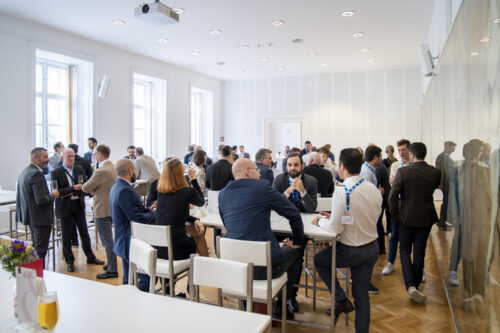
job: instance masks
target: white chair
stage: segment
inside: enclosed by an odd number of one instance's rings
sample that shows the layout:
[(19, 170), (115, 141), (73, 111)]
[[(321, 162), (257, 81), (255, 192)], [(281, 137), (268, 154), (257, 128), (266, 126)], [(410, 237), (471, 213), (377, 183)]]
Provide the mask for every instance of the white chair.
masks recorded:
[(144, 272), (150, 276), (150, 280), (149, 293), (155, 293), (156, 275), (156, 270), (157, 250), (142, 240), (131, 236), (130, 244), (129, 257), (129, 274), (128, 279), (129, 285), (137, 286), (137, 272), (140, 270)]
[(165, 278), (169, 279), (169, 295), (174, 298), (175, 294), (175, 282), (186, 276), (185, 272), (189, 269), (190, 259), (180, 260), (173, 260), (173, 250), (171, 232), (171, 226), (150, 225), (133, 222), (131, 222), (131, 235), (144, 241), (148, 244), (154, 246), (168, 247), (168, 259), (156, 259), (156, 276), (162, 278), (162, 292), (164, 296), (166, 293)]
[(317, 205), (316, 211), (318, 212), (325, 211), (329, 212), (332, 208), (332, 198), (324, 197), (326, 198), (318, 198), (317, 201), (318, 202)]
[(218, 208), (218, 196), (220, 191), (208, 191), (208, 213), (212, 213), (217, 214), (219, 213)]
[(199, 286), (213, 287), (218, 289), (218, 306), (222, 306), (222, 297), (220, 297), (222, 288), (247, 300), (247, 312), (251, 312), (253, 307), (252, 295), (253, 291), (252, 287), (253, 281), (253, 265), (250, 263), (246, 263), (209, 257), (202, 257), (192, 253), (190, 260), (190, 297), (192, 301), (199, 302)]
[[(265, 303), (267, 304), (267, 314), (272, 316), (272, 299), (282, 290), (282, 332), (286, 332), (286, 303), (287, 297), (286, 292), (287, 276), (286, 272), (278, 278), (272, 279), (271, 242), (248, 241), (217, 237), (218, 249), (219, 249), (218, 256), (222, 259), (238, 261), (247, 263), (251, 263), (255, 266), (263, 266), (267, 268), (266, 275), (267, 280), (254, 280), (253, 285), (253, 297), (254, 301)], [(221, 291), (224, 296), (236, 297), (241, 299), (242, 296), (231, 292), (225, 288)]]

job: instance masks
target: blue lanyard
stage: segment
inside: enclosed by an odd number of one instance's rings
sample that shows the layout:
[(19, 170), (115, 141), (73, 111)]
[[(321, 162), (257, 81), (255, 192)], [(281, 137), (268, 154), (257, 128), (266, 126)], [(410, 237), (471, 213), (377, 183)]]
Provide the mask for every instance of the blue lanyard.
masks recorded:
[[(401, 167), (404, 167), (405, 165), (403, 161), (400, 161)], [(410, 161), (407, 165), (406, 163), (406, 166), (410, 166), (411, 164), (411, 163)]]
[(375, 173), (375, 168), (371, 166), (371, 165), (366, 162), (364, 162), (365, 166), (368, 167), (371, 172)]
[(68, 169), (64, 166), (64, 164), (62, 165), (67, 175), (70, 176), (71, 179), (73, 184), (70, 185), (74, 185), (75, 181), (74, 180), (74, 168), (72, 169), (71, 174), (70, 174)]
[[(294, 190), (291, 195), (292, 195), (292, 199), (293, 203), (296, 203), (297, 201), (299, 192), (296, 190)], [(290, 176), (289, 177), (289, 185), (293, 184), (292, 183), (292, 180)]]
[(346, 195), (346, 209), (349, 213), (350, 207), (350, 193), (357, 187), (362, 183), (363, 183), (364, 179), (363, 178), (359, 180), (354, 186), (349, 189), (343, 183), (342, 185), (345, 191)]

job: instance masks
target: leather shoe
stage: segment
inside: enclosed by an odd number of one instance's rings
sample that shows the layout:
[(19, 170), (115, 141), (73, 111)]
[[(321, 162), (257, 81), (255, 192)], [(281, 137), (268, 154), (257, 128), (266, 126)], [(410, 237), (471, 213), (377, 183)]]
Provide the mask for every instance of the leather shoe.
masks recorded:
[(67, 271), (70, 272), (75, 272), (75, 267), (73, 263), (68, 263), (67, 266)]
[(296, 313), (299, 312), (299, 305), (295, 297), (293, 297), (287, 301), (287, 304), (289, 311)]
[[(274, 308), (272, 316), (273, 316), (273, 318), (281, 320), (282, 318), (282, 310), (281, 301), (279, 300), (276, 304)], [(294, 320), (295, 318), (295, 314), (288, 309), (288, 305), (286, 311), (286, 319), (289, 320)]]
[(118, 273), (116, 272), (104, 272), (106, 273), (99, 274), (95, 277), (98, 279), (105, 279), (114, 278), (118, 277)]
[[(342, 313), (349, 313), (353, 311), (354, 311), (354, 307), (350, 300), (346, 298), (346, 299), (340, 302), (336, 303), (335, 308), (335, 316), (337, 317)], [(329, 309), (325, 312), (327, 312), (327, 315), (331, 315), (331, 309)]]
[(96, 258), (92, 258), (94, 259), (87, 260), (87, 264), (103, 265), (104, 265), (104, 261), (102, 261)]
[(108, 265), (104, 265), (103, 268), (104, 271), (107, 271)]

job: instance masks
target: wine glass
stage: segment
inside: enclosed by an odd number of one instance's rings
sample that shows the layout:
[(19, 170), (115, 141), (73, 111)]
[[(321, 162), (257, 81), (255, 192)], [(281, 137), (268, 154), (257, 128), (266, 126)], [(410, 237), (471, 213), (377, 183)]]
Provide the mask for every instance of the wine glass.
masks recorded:
[(57, 190), (58, 188), (58, 184), (57, 180), (50, 180), (50, 187), (51, 191)]
[(48, 332), (52, 332), (56, 325), (59, 319), (59, 312), (58, 301), (56, 292), (47, 292), (39, 295), (38, 300), (38, 323), (41, 328)]
[(78, 180), (78, 184), (83, 184), (84, 180), (84, 179), (83, 175), (78, 175), (77, 180)]

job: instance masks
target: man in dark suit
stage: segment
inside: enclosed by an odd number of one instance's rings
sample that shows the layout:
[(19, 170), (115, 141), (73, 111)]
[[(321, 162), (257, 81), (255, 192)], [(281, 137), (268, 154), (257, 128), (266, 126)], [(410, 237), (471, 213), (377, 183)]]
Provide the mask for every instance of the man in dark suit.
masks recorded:
[(97, 259), (91, 248), (91, 241), (88, 232), (85, 214), (85, 209), (84, 194), (81, 190), (85, 177), (84, 171), (80, 166), (75, 164), (75, 152), (70, 148), (63, 150), (63, 165), (51, 172), (51, 180), (57, 182), (61, 197), (56, 200), (56, 215), (61, 221), (61, 225), (63, 249), (63, 253), (68, 272), (74, 272), (75, 268), (74, 264), (75, 258), (72, 252), (71, 245), (71, 240), (73, 233), (74, 224), (78, 229), (84, 252), (87, 258), (87, 264), (103, 265), (105, 263)]
[[(123, 273), (123, 284), (128, 284), (129, 260), (129, 253), (131, 233), (130, 221), (141, 223), (150, 224), (154, 223), (156, 215), (156, 202), (148, 209), (145, 208), (133, 187), (131, 185), (136, 179), (134, 163), (129, 159), (121, 158), (116, 164), (117, 179), (110, 192), (110, 206), (115, 235), (114, 251), (116, 255), (122, 257)], [(142, 274), (138, 274), (139, 281), (138, 286), (140, 290), (147, 291), (149, 287), (149, 276)]]
[(183, 164), (188, 165), (191, 160), (192, 157), (194, 153), (194, 150), (196, 146), (195, 144), (190, 144), (188, 147), (188, 153), (184, 156), (183, 160)]
[[(438, 169), (427, 164), (424, 160), (427, 152), (425, 144), (418, 142), (410, 144), (410, 160), (412, 164), (407, 167), (398, 169), (389, 197), (391, 215), (395, 223), (401, 223), (399, 231), (400, 249), (400, 256), (405, 284), (410, 298), (420, 304), (425, 303), (427, 297), (418, 290), (422, 277), (427, 239), (433, 224), (438, 221), (433, 199), (434, 190), (440, 185), (441, 173)], [(413, 249), (413, 263), (410, 257)], [(400, 204), (397, 203), (400, 196)]]
[(17, 219), (30, 228), (32, 234), (33, 244), (37, 253), (44, 261), (48, 247), (54, 219), (53, 212), (53, 202), (55, 198), (59, 198), (59, 191), (55, 189), (49, 192), (43, 173), (42, 168), (46, 167), (49, 161), (48, 153), (45, 148), (38, 147), (31, 150), (30, 154), (31, 160), (31, 164), (26, 167), (19, 176), (17, 187), (16, 211)]
[(239, 146), (240, 153), (240, 157), (250, 159), (250, 154), (247, 152), (245, 152), (245, 147), (242, 145)]
[[(303, 255), (303, 250), (302, 246), (304, 237), (302, 220), (300, 214), (290, 202), (274, 189), (270, 185), (267, 181), (261, 179), (256, 164), (248, 159), (240, 159), (233, 164), (233, 170), (235, 181), (231, 181), (219, 194), (219, 212), (227, 232), (226, 237), (234, 239), (257, 241), (271, 241), (272, 271), (272, 278), (276, 278), (287, 272), (288, 276), (287, 289), (287, 296), (289, 300), (293, 293), (294, 283), (301, 269), (301, 259)], [(285, 242), (281, 248), (271, 229), (270, 217), (271, 209), (288, 219), (292, 230), (292, 240)], [(256, 267), (254, 273), (256, 280), (266, 280), (266, 269), (262, 267)], [(273, 312), (274, 316), (281, 317), (282, 310), (281, 294)], [(287, 310), (287, 317), (293, 320), (294, 314)]]
[[(93, 151), (94, 149), (97, 145), (97, 141), (94, 137), (90, 137), (89, 139), (88, 137), (88, 143), (89, 151), (87, 151), (84, 155), (84, 159), (86, 159), (91, 165), (95, 163), (93, 156)], [(89, 178), (90, 180), (90, 177)]]
[(379, 247), (380, 254), (386, 253), (385, 238), (385, 234), (383, 225), (383, 221), (384, 209), (386, 210), (386, 223), (390, 223), (390, 215), (388, 205), (388, 201), (389, 195), (391, 188), (389, 181), (389, 171), (383, 162), (375, 167), (375, 173), (379, 190), (382, 192), (382, 196), (383, 200), (382, 205), (382, 210), (377, 223), (377, 228)]
[(207, 168), (206, 175), (205, 183), (206, 187), (213, 191), (219, 191), (223, 189), (229, 181), (234, 179), (231, 169), (233, 161), (232, 156), (232, 148), (226, 145), (221, 149), (220, 153), (220, 157), (218, 161)]
[(306, 141), (305, 142), (305, 147), (300, 152), (300, 157), (301, 157), (312, 152), (312, 145), (310, 141), (308, 140)]
[(92, 175), (93, 171), (91, 165), (88, 160), (78, 155), (78, 145), (73, 143), (68, 145), (68, 148), (72, 149), (74, 152), (75, 156), (75, 160), (74, 164), (79, 166), (83, 169), (85, 173), (86, 179), (90, 179)]
[(446, 223), (447, 219), (447, 215), (448, 199), (450, 197), (449, 188), (449, 183), (452, 173), (453, 175), (454, 162), (450, 155), (455, 151), (456, 143), (449, 141), (445, 141), (444, 146), (444, 151), (437, 156), (435, 164), (437, 168), (441, 171), (441, 182), (439, 187), (443, 194), (443, 198), (440, 213), (439, 220), (437, 224), (439, 228), (447, 231), (452, 229)]
[(255, 162), (259, 170), (260, 175), (260, 179), (266, 179), (270, 184), (272, 186), (274, 179), (274, 175), (271, 169), (273, 163), (272, 158), (272, 151), (266, 148), (262, 148), (256, 153), (255, 158)]
[(322, 160), (320, 154), (317, 152), (313, 152), (308, 155), (309, 159), (307, 165), (304, 169), (303, 173), (310, 176), (314, 177), (317, 181), (317, 192), (321, 194), (321, 197), (331, 197), (334, 190), (334, 186), (332, 173), (324, 168), (321, 164)]

